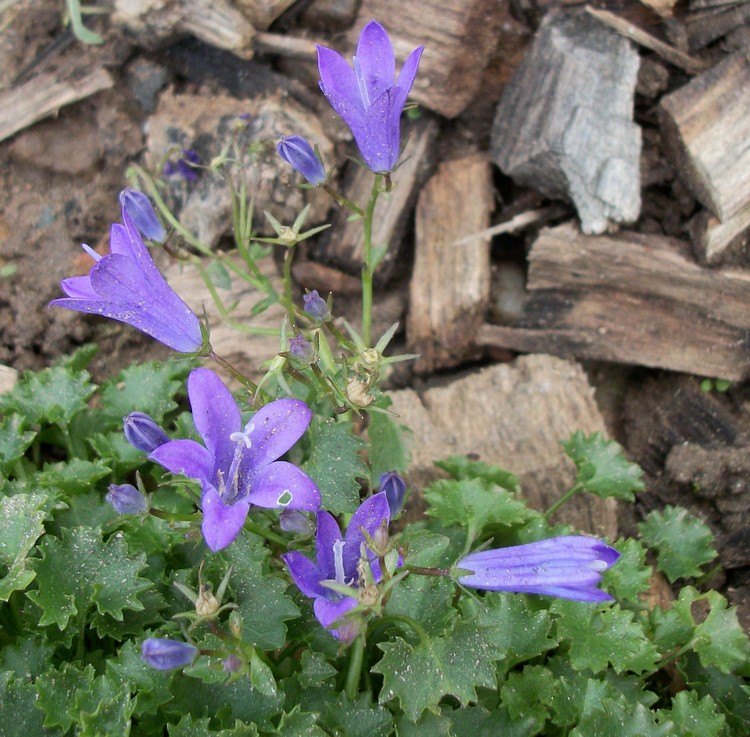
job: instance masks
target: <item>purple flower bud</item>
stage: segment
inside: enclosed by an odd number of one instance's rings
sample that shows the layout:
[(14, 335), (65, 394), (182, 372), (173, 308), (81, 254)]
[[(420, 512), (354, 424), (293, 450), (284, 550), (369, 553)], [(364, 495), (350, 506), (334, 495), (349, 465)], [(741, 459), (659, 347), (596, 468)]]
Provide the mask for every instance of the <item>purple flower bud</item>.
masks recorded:
[(151, 417), (144, 413), (140, 412), (132, 412), (124, 418), (124, 433), (126, 438), (131, 445), (137, 449), (150, 454), (154, 450), (170, 440), (165, 432)]
[(325, 322), (331, 318), (331, 314), (327, 303), (319, 294), (317, 290), (313, 290), (303, 296), (303, 309), (308, 315), (321, 322)]
[(405, 497), (406, 488), (406, 484), (402, 477), (395, 471), (382, 473), (379, 480), (379, 490), (385, 492), (386, 496), (392, 516), (397, 515), (402, 509)]
[(231, 654), (225, 658), (223, 662), (223, 668), (224, 672), (231, 674), (239, 672), (243, 665), (243, 661), (234, 654)]
[(310, 184), (317, 186), (325, 182), (327, 177), (324, 167), (312, 147), (305, 138), (298, 136), (286, 136), (277, 145), (277, 152), (283, 159), (301, 173)]
[(163, 170), (164, 175), (169, 176), (178, 175), (188, 181), (194, 181), (198, 179), (198, 173), (190, 164), (200, 165), (200, 158), (195, 150), (189, 149), (182, 149), (182, 155), (178, 158), (176, 162), (167, 161)]
[(298, 334), (290, 340), (289, 348), (289, 352), (296, 357), (309, 363), (313, 362), (314, 358), (314, 349), (310, 342), (305, 339), (301, 334)]
[(283, 509), (279, 516), (279, 521), (281, 529), (286, 532), (301, 534), (312, 534), (315, 528), (312, 520), (299, 511), (290, 509)]
[(122, 191), (119, 197), (122, 208), (127, 212), (137, 229), (143, 237), (160, 243), (164, 241), (166, 234), (165, 230), (158, 218), (151, 202), (145, 194), (139, 191), (129, 188)]
[(144, 514), (148, 509), (148, 504), (146, 499), (132, 484), (120, 484), (122, 485), (110, 484), (108, 493), (105, 498), (114, 508), (117, 513), (122, 514)]
[(158, 638), (148, 638), (142, 643), (141, 658), (150, 666), (159, 670), (168, 670), (188, 665), (192, 663), (198, 653), (198, 649), (192, 645), (180, 641)]

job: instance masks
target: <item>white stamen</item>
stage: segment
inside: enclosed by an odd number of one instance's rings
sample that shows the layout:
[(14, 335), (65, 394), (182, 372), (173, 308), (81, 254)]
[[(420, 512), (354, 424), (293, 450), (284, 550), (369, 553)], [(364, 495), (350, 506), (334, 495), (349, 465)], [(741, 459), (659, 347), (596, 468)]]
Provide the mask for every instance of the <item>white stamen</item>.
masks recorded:
[(346, 542), (342, 540), (336, 540), (333, 544), (335, 575), (336, 582), (340, 584), (345, 584), (345, 578), (343, 558), (343, 550)]

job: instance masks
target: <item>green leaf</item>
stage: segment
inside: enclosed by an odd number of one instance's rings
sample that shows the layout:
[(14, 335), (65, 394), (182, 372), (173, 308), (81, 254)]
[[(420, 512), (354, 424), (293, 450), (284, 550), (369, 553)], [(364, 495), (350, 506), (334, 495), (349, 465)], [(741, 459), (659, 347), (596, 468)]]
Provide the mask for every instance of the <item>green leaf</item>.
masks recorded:
[(492, 525), (515, 526), (525, 521), (530, 515), (524, 501), (505, 489), (496, 486), (481, 479), (456, 480), (439, 480), (429, 486), (423, 494), (429, 505), (426, 515), (439, 519), (445, 526), (458, 525), (467, 529), (470, 536), (478, 536), (484, 528)]
[(397, 719), (396, 724), (398, 737), (453, 737), (453, 733), (451, 730), (451, 721), (447, 716), (435, 714), (431, 712), (427, 712), (415, 723), (404, 716), (401, 716)]
[(211, 282), (218, 288), (226, 290), (231, 289), (231, 277), (226, 267), (218, 260), (213, 260), (209, 265), (206, 272)]
[(369, 471), (360, 454), (365, 445), (363, 441), (353, 435), (351, 425), (346, 422), (338, 422), (329, 419), (311, 424), (312, 446), (311, 457), (302, 468), (315, 482), (321, 491), (323, 508), (335, 514), (355, 511), (360, 504), (360, 485), (357, 479), (369, 479)]
[(19, 677), (29, 680), (38, 676), (49, 668), (54, 648), (53, 644), (49, 644), (38, 634), (34, 634), (18, 640), (13, 644), (6, 644), (0, 651), (0, 671), (12, 671)]
[(521, 672), (510, 672), (501, 689), (501, 700), (513, 720), (520, 720), (526, 718), (533, 718), (541, 730), (550, 713), (547, 695), (552, 692), (555, 685), (555, 678), (548, 668), (541, 666), (525, 666)]
[(482, 461), (471, 459), (464, 455), (455, 455), (441, 461), (436, 461), (435, 465), (449, 473), (454, 479), (459, 480), (481, 479), (489, 483), (494, 484), (509, 491), (515, 492), (519, 491), (519, 481), (516, 475), (499, 467), (488, 464)]
[(634, 620), (634, 612), (622, 610), (616, 604), (601, 611), (587, 603), (567, 600), (556, 600), (549, 610), (558, 616), (557, 625), (558, 635), (569, 643), (571, 665), (578, 670), (590, 669), (594, 674), (603, 671), (610, 665), (618, 674), (629, 670), (638, 673), (652, 670), (661, 655), (646, 636), (642, 625)]
[(592, 735), (607, 737), (666, 737), (674, 735), (671, 724), (656, 725), (653, 714), (641, 704), (626, 705), (604, 698), (596, 708), (584, 715), (576, 728), (570, 732), (570, 737), (592, 737)]
[(270, 667), (261, 659), (256, 650), (253, 650), (249, 663), (249, 675), (252, 686), (262, 694), (271, 697), (276, 696), (277, 692), (276, 681)]
[(169, 737), (257, 737), (258, 733), (257, 727), (253, 724), (246, 724), (237, 719), (235, 725), (224, 729), (214, 730), (210, 729), (210, 719), (207, 717), (196, 720), (189, 714), (182, 717), (177, 725), (171, 724), (167, 725)]
[(473, 622), (458, 622), (456, 627), (441, 636), (427, 636), (416, 645), (412, 645), (398, 636), (392, 641), (377, 644), (385, 655), (371, 670), (383, 675), (383, 685), (379, 698), (380, 703), (386, 703), (392, 699), (398, 699), (405, 714), (415, 723), (425, 709), (436, 710), (442, 696), (452, 695), (463, 704), (477, 700), (476, 687), (494, 688), (495, 684), (495, 672), (492, 650)]
[(620, 445), (614, 441), (607, 441), (599, 431), (587, 436), (581, 431), (576, 431), (566, 442), (562, 442), (563, 450), (574, 463), (578, 472), (575, 484), (602, 498), (613, 497), (629, 501), (634, 500), (634, 493), (645, 489), (642, 477), (642, 471), (639, 466), (627, 460)]
[[(373, 489), (378, 487), (380, 477), (383, 473), (394, 471), (402, 472), (409, 466), (409, 454), (405, 441), (405, 435), (410, 431), (390, 415), (384, 412), (371, 412), (368, 430), (368, 458), (370, 466), (370, 482)], [(388, 397), (384, 396), (377, 401), (378, 406), (386, 408), (392, 403)]]
[(13, 591), (25, 589), (37, 575), (28, 565), (27, 555), (31, 551), (39, 537), (45, 532), (43, 522), (47, 513), (40, 508), (50, 499), (46, 494), (36, 493), (28, 493), (7, 497), (0, 497), (0, 570), (6, 570), (5, 574), (0, 580), (0, 601), (7, 601)]
[(31, 737), (37, 735), (47, 737), (61, 737), (63, 733), (60, 729), (44, 730), (43, 725), (43, 713), (37, 705), (37, 692), (35, 687), (20, 679), (14, 681), (12, 673), (0, 673), (0, 705), (2, 705), (2, 716), (0, 720), (0, 737)]
[(45, 712), (44, 727), (61, 727), (63, 731), (67, 731), (77, 720), (78, 715), (74, 708), (76, 693), (81, 690), (86, 691), (91, 690), (95, 676), (95, 672), (93, 666), (89, 664), (82, 670), (69, 663), (63, 663), (59, 669), (50, 669), (36, 680), (36, 686), (39, 693), (38, 705)]
[(618, 600), (624, 602), (637, 600), (639, 594), (649, 590), (652, 568), (645, 562), (646, 551), (638, 541), (632, 538), (616, 541), (614, 546), (622, 555), (613, 567), (603, 573), (603, 588)]
[(287, 581), (274, 575), (269, 562), (270, 552), (253, 536), (242, 534), (225, 552), (226, 559), (234, 568), (229, 582), (234, 595), (232, 601), (240, 607), (237, 611), (242, 621), (242, 639), (263, 650), (272, 650), (282, 647), (286, 640), (286, 628), (285, 621), (298, 617), (300, 613), (292, 599), (284, 593), (288, 587)]
[(108, 737), (112, 735), (127, 735), (130, 730), (130, 719), (134, 709), (135, 703), (126, 686), (105, 676), (99, 676), (94, 681), (90, 689), (76, 691), (75, 707), (78, 727), (77, 734), (81, 737)]
[(323, 654), (309, 650), (305, 650), (302, 654), (301, 659), (301, 663), (302, 667), (298, 675), (300, 684), (303, 688), (307, 688), (318, 685), (334, 677), (338, 673), (337, 669), (328, 662)]
[(282, 714), (278, 729), (269, 734), (280, 737), (327, 737), (326, 733), (317, 723), (319, 718), (318, 714), (301, 712), (299, 707), (295, 707), (291, 712)]
[(50, 489), (59, 489), (70, 494), (77, 494), (89, 491), (97, 481), (108, 476), (112, 472), (109, 467), (100, 462), (93, 462), (73, 457), (70, 461), (47, 465), (39, 474), (37, 478), (40, 487)]
[(671, 582), (683, 577), (696, 577), (702, 574), (701, 567), (715, 558), (717, 553), (713, 545), (713, 535), (709, 527), (701, 520), (693, 516), (684, 508), (668, 505), (662, 510), (653, 510), (639, 526), (644, 543), (657, 551), (657, 568), (663, 572)]
[(24, 421), (18, 414), (11, 414), (3, 419), (0, 423), (0, 470), (6, 473), (10, 471), (12, 465), (23, 456), (26, 450), (31, 444), (36, 436), (35, 432), (23, 432)]
[(29, 598), (43, 610), (39, 625), (57, 624), (61, 631), (66, 628), (71, 616), (87, 611), (93, 603), (101, 614), (108, 614), (118, 620), (123, 620), (123, 609), (140, 610), (144, 608), (137, 595), (152, 585), (149, 581), (139, 578), (138, 573), (145, 568), (145, 554), (128, 558), (126, 542), (116, 535), (103, 544), (99, 531), (88, 528), (79, 527), (71, 530), (65, 528), (61, 539), (47, 535), (41, 542), (42, 559), (34, 561), (39, 589), (28, 594)]
[(670, 711), (662, 709), (657, 711), (656, 718), (659, 723), (666, 723), (671, 721), (673, 725), (673, 733), (682, 737), (719, 737), (723, 734), (726, 721), (725, 716), (719, 712), (716, 704), (710, 695), (700, 699), (695, 691), (684, 690), (679, 692), (672, 700), (672, 707)]
[(330, 729), (331, 733), (345, 735), (349, 737), (387, 737), (391, 732), (393, 719), (390, 712), (381, 705), (373, 703), (369, 693), (360, 693), (355, 701), (350, 701), (342, 692), (335, 701), (329, 699), (321, 723)]
[(76, 372), (64, 366), (56, 366), (35, 373), (26, 371), (11, 392), (0, 397), (0, 412), (16, 412), (25, 417), (28, 425), (33, 425), (49, 423), (64, 426), (68, 424), (74, 415), (86, 409), (88, 400), (97, 388), (89, 381), (90, 377), (87, 371)]

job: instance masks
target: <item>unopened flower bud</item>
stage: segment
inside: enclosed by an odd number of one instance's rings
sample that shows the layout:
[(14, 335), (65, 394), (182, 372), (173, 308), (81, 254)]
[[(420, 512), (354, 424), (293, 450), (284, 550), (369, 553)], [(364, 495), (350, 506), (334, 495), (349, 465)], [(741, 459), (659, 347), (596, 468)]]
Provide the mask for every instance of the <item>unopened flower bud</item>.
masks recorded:
[(223, 668), (224, 672), (230, 674), (239, 672), (243, 665), (243, 661), (234, 654), (231, 654), (225, 658), (223, 662)]
[(347, 398), (354, 406), (361, 407), (367, 407), (374, 401), (375, 397), (369, 393), (369, 383), (356, 378), (350, 378), (347, 383), (346, 388), (346, 394)]
[(124, 434), (129, 443), (137, 449), (147, 453), (151, 453), (157, 448), (169, 441), (170, 439), (162, 428), (151, 417), (144, 413), (140, 412), (132, 412), (124, 418)]
[(300, 334), (297, 334), (290, 340), (289, 351), (292, 355), (308, 363), (312, 363), (315, 359), (315, 352), (311, 343)]
[(375, 530), (372, 539), (375, 552), (379, 555), (383, 555), (388, 550), (389, 542), (389, 534), (387, 529), (383, 524)]
[(220, 609), (220, 604), (214, 595), (209, 585), (207, 585), (202, 587), (200, 593), (195, 602), (195, 612), (200, 616), (210, 616), (216, 613)]
[(142, 643), (141, 657), (148, 665), (159, 670), (168, 670), (188, 665), (192, 663), (198, 653), (198, 649), (192, 645), (180, 641), (158, 638), (148, 638)]
[(328, 304), (319, 294), (317, 290), (313, 290), (303, 296), (303, 308), (306, 313), (315, 319), (321, 322), (325, 322), (331, 318), (331, 314)]
[(297, 510), (287, 509), (283, 509), (279, 516), (279, 521), (281, 529), (286, 532), (301, 534), (312, 534), (315, 527), (311, 519), (306, 516), (301, 512)]
[(242, 619), (239, 613), (235, 610), (230, 613), (228, 621), (230, 631), (233, 637), (240, 639), (242, 634)]
[(114, 508), (118, 514), (144, 514), (148, 509), (148, 503), (145, 497), (141, 494), (137, 488), (130, 484), (120, 484), (122, 485), (111, 484), (105, 498)]
[(328, 179), (322, 163), (307, 140), (300, 136), (285, 136), (277, 145), (277, 152), (284, 160), (295, 168), (310, 184), (317, 186), (324, 183)]
[(127, 188), (120, 193), (119, 197), (121, 206), (127, 213), (140, 233), (143, 237), (158, 242), (163, 242), (166, 236), (166, 232), (158, 217), (148, 196), (137, 190)]
[(404, 501), (406, 489), (406, 484), (402, 477), (395, 471), (382, 473), (379, 480), (379, 490), (385, 492), (386, 496), (392, 516), (396, 516), (401, 511)]

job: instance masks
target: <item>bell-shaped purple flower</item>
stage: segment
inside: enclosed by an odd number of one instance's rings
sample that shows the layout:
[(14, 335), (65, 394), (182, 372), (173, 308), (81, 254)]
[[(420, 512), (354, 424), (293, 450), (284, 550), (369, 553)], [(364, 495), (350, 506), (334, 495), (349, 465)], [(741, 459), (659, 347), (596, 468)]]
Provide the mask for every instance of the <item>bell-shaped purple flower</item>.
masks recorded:
[[(367, 540), (365, 532), (371, 539), (379, 527), (389, 525), (390, 512), (385, 493), (378, 493), (364, 501), (354, 513), (344, 536), (333, 516), (326, 511), (317, 512), (316, 563), (298, 551), (290, 551), (282, 556), (296, 585), (305, 596), (315, 599), (313, 606), (316, 617), (323, 627), (331, 629), (333, 635), (343, 642), (350, 642), (357, 633), (356, 629), (338, 620), (357, 605), (357, 591), (359, 580), (357, 565), (360, 559), (362, 545)], [(368, 548), (367, 553), (376, 584), (381, 580), (382, 574), (375, 553)], [(352, 596), (346, 596), (322, 585), (322, 581), (332, 581), (352, 588)]]
[(189, 665), (193, 662), (199, 651), (196, 647), (184, 642), (162, 638), (148, 638), (142, 643), (141, 658), (150, 666), (159, 670), (169, 670)]
[(106, 501), (109, 502), (118, 514), (144, 514), (148, 509), (148, 504), (146, 499), (137, 488), (130, 484), (111, 484), (105, 497)]
[(400, 153), (400, 117), (414, 81), (424, 47), (419, 47), (410, 54), (396, 79), (394, 50), (387, 32), (375, 21), (370, 21), (359, 36), (353, 69), (337, 51), (318, 45), (318, 63), (320, 75), (320, 87), (331, 105), (349, 127), (365, 163), (373, 172), (388, 173), (396, 166)]
[(128, 214), (138, 230), (143, 237), (161, 243), (166, 238), (166, 231), (158, 218), (151, 202), (147, 195), (137, 190), (128, 188), (122, 191), (119, 197), (121, 206)]
[(280, 156), (300, 173), (310, 184), (317, 186), (324, 183), (328, 177), (322, 163), (312, 147), (306, 139), (300, 136), (288, 136), (281, 139), (277, 146), (277, 151)]
[[(490, 549), (469, 554), (455, 564), (459, 572), (458, 581), (465, 586), (488, 590), (539, 594), (587, 602), (599, 602), (613, 600), (610, 595), (597, 588), (603, 572), (612, 566), (620, 557), (620, 553), (599, 539), (582, 536), (561, 536), (526, 544), (499, 549)], [(472, 573), (460, 574), (461, 569)]]
[(209, 369), (200, 368), (191, 372), (186, 383), (195, 426), (204, 441), (204, 445), (190, 439), (172, 440), (155, 449), (149, 457), (173, 473), (181, 473), (199, 480), (202, 488), (203, 536), (210, 550), (217, 551), (229, 545), (240, 532), (251, 505), (270, 508), (316, 511), (320, 508), (320, 493), (314, 482), (302, 471), (291, 463), (277, 460), (303, 436), (311, 420), (312, 412), (303, 401), (292, 399), (277, 399), (258, 410), (243, 428), (239, 409), (232, 395), (218, 375)]
[(148, 415), (141, 412), (132, 412), (125, 417), (123, 422), (124, 434), (128, 442), (135, 448), (144, 452), (149, 453), (170, 440), (164, 429)]
[(327, 302), (319, 294), (317, 290), (313, 290), (303, 295), (303, 310), (314, 319), (320, 322), (325, 322), (331, 319), (331, 313)]
[(382, 473), (379, 480), (379, 490), (385, 493), (387, 498), (392, 516), (396, 516), (402, 509), (405, 497), (406, 489), (406, 484), (403, 478), (395, 471)]
[(200, 351), (204, 343), (199, 319), (177, 294), (171, 289), (157, 268), (128, 212), (122, 209), (123, 224), (112, 224), (110, 236), (110, 254), (102, 257), (86, 245), (82, 246), (96, 262), (88, 275), (68, 278), (60, 283), (67, 297), (51, 301), (49, 305), (102, 316), (129, 324), (176, 351), (190, 353)]

